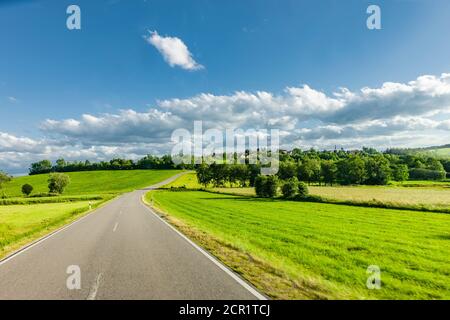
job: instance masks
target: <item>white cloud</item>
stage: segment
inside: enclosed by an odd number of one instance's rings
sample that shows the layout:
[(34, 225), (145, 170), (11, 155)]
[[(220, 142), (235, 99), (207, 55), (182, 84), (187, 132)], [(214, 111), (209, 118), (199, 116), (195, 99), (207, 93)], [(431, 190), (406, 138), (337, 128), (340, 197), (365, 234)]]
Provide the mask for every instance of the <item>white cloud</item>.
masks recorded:
[(31, 161), (44, 158), (56, 159), (61, 156), (71, 159), (105, 160), (117, 156), (137, 158), (149, 153), (169, 152), (171, 147), (170, 137), (173, 130), (180, 128), (192, 129), (194, 120), (203, 120), (203, 129), (214, 128), (236, 128), (247, 129), (280, 128), (282, 136), (281, 141), (284, 148), (301, 147), (332, 148), (336, 145), (345, 148), (357, 148), (363, 146), (382, 148), (397, 146), (420, 146), (444, 144), (450, 142), (450, 74), (438, 76), (423, 76), (407, 83), (386, 83), (377, 88), (364, 88), (355, 92), (344, 88), (330, 95), (305, 85), (298, 87), (288, 87), (280, 94), (263, 91), (251, 92), (239, 91), (229, 95), (218, 95), (204, 93), (185, 99), (172, 99), (157, 101), (155, 106), (144, 112), (140, 112), (130, 109), (98, 115), (85, 114), (76, 119), (45, 120), (40, 127), (45, 136), (41, 139), (31, 139), (0, 132), (0, 168), (9, 159), (17, 165), (28, 166)]
[(189, 70), (199, 70), (205, 67), (197, 63), (193, 58), (191, 53), (188, 48), (182, 40), (176, 37), (161, 36), (155, 31), (151, 31), (149, 37), (144, 37), (146, 41), (152, 45), (160, 52), (164, 59), (171, 67), (178, 66), (184, 69)]
[(10, 96), (9, 95), (8, 100), (13, 103), (19, 102), (19, 101), (16, 97)]

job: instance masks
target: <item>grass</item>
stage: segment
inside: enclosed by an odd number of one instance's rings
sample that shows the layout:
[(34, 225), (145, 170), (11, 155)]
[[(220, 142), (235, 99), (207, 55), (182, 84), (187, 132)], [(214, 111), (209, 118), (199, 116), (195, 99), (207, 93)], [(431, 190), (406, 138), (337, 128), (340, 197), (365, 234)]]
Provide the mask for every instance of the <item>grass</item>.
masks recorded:
[[(416, 187), (402, 188), (397, 185), (381, 186), (309, 186), (310, 195), (321, 197), (315, 201), (337, 204), (343, 204), (363, 206), (414, 210), (425, 211), (450, 212), (450, 189), (446, 188), (447, 182), (442, 182), (436, 186), (430, 182), (419, 181), (421, 187)], [(164, 187), (181, 187), (185, 186), (187, 189), (196, 190), (203, 188), (197, 181), (195, 173), (189, 173)], [(226, 187), (208, 187), (208, 191), (224, 194), (247, 196), (255, 196), (255, 192), (254, 188)]]
[(29, 242), (57, 228), (74, 220), (89, 211), (89, 203), (91, 203), (93, 208), (98, 206), (104, 201), (80, 201), (74, 202), (27, 205), (20, 205), (0, 206), (0, 258), (17, 249)]
[(328, 186), (320, 187), (315, 187), (313, 186), (309, 188), (310, 194), (320, 196), (329, 199), (351, 201), (359, 202), (372, 201), (395, 204), (400, 206), (403, 205), (407, 206), (412, 205), (424, 205), (433, 206), (437, 208), (450, 208), (450, 189), (412, 188), (401, 188), (378, 186), (368, 187), (370, 186), (344, 187), (332, 187)]
[(93, 208), (121, 193), (149, 186), (164, 180), (180, 172), (179, 170), (135, 170), (131, 171), (93, 171), (68, 173), (72, 181), (62, 196), (21, 197), (21, 186), (27, 182), (34, 187), (34, 195), (44, 194), (48, 191), (47, 184), (48, 174), (13, 178), (11, 182), (7, 183), (0, 193), (4, 192), (10, 197), (0, 200), (0, 258), (28, 243), (63, 225), (72, 221), (89, 210), (89, 202)]
[[(434, 213), (367, 208), (350, 206), (260, 199), (251, 197), (230, 196), (198, 191), (177, 192), (163, 191), (153, 191), (147, 195), (147, 199), (153, 198), (154, 205), (168, 215), (168, 219), (184, 232), (254, 284), (261, 290), (273, 298), (286, 299), (303, 298), (340, 299), (450, 299), (450, 215)], [(381, 268), (382, 290), (370, 290), (366, 288), (368, 265), (377, 265)]]
[[(111, 194), (116, 194), (130, 191), (146, 187), (166, 179), (180, 172), (179, 170), (126, 170), (122, 171), (97, 171), (75, 172), (67, 173), (72, 181), (65, 191), (63, 195)], [(21, 188), (23, 184), (28, 183), (32, 185), (34, 189), (32, 194), (48, 192), (48, 174), (18, 177), (6, 184), (0, 193), (4, 192), (9, 197), (21, 197)]]

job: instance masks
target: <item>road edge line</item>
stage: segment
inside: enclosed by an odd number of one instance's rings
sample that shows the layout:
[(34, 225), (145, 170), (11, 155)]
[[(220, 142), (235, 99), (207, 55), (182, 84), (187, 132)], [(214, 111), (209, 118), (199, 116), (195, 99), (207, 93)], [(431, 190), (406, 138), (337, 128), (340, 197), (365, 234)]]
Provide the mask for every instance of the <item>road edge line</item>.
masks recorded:
[(206, 257), (228, 275), (253, 295), (259, 300), (268, 300), (268, 298), (261, 293), (255, 288), (245, 280), (228, 267), (221, 262), (214, 256), (210, 253), (198, 245), (165, 220), (156, 213), (145, 201), (145, 192), (140, 201), (141, 205), (145, 208), (167, 226), (180, 236), (192, 246)]

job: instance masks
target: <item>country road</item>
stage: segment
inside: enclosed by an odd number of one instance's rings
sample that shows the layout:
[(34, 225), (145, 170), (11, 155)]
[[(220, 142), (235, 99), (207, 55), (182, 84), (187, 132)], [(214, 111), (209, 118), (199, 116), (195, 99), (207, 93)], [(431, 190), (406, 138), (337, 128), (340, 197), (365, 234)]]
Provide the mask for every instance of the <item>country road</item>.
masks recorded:
[[(141, 198), (150, 188), (156, 188), (173, 180), (177, 176), (148, 188), (125, 194), (74, 223), (14, 255), (0, 262), (0, 299), (193, 299), (259, 299), (264, 298), (243, 281), (167, 224), (142, 203)], [(69, 266), (79, 266), (81, 278), (81, 288), (69, 290), (66, 284), (69, 275), (67, 271)]]

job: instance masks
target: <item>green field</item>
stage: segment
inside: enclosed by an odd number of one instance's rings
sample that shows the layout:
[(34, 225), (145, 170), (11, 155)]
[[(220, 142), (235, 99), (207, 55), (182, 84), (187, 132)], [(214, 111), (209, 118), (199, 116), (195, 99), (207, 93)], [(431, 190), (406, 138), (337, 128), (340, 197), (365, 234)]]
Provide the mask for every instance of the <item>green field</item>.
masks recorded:
[[(324, 202), (332, 201), (355, 203), (363, 204), (376, 202), (385, 204), (395, 208), (408, 208), (434, 210), (450, 210), (450, 186), (448, 182), (437, 182), (417, 181), (414, 187), (403, 187), (397, 184), (385, 186), (309, 186), (309, 191), (311, 195), (319, 196), (323, 198)], [(202, 186), (197, 182), (196, 173), (188, 173), (171, 183), (165, 186), (166, 188), (175, 187), (185, 187), (188, 189), (200, 189)], [(254, 188), (222, 187), (208, 187), (207, 190), (214, 192), (247, 196), (255, 196)]]
[(121, 193), (149, 186), (164, 180), (180, 172), (176, 170), (135, 170), (131, 171), (91, 171), (66, 173), (70, 176), (71, 182), (62, 196), (47, 197), (23, 197), (21, 193), (21, 186), (27, 182), (34, 187), (33, 194), (48, 192), (48, 174), (40, 175), (17, 177), (5, 185), (2, 191), (9, 197), (0, 200), (0, 258), (29, 242), (63, 225), (72, 221), (88, 211), (90, 202), (93, 208)]
[[(198, 191), (154, 191), (147, 194), (147, 199), (153, 198), (153, 204), (168, 215), (168, 219), (184, 232), (273, 298), (372, 299), (450, 299), (450, 215), (446, 214), (371, 208), (315, 203), (296, 202), (277, 200), (265, 200), (252, 197), (231, 196)], [(382, 287), (379, 291), (366, 289), (367, 271), (368, 265), (378, 265), (381, 269)]]
[[(18, 205), (0, 206), (0, 258), (9, 252), (16, 249), (39, 236), (42, 235), (79, 217), (79, 215), (89, 210), (89, 201), (78, 201), (80, 202), (57, 203), (26, 205)], [(91, 201), (92, 207), (95, 207), (101, 203), (101, 201)]]
[[(65, 173), (70, 177), (71, 181), (63, 195), (79, 195), (94, 194), (121, 193), (143, 188), (164, 180), (180, 172), (179, 170), (128, 170), (126, 171), (97, 171), (75, 172)], [(48, 193), (48, 174), (17, 177), (5, 185), (2, 191), (9, 197), (18, 197), (22, 195), (21, 188), (23, 184), (28, 183), (34, 187), (33, 194), (40, 193)]]

